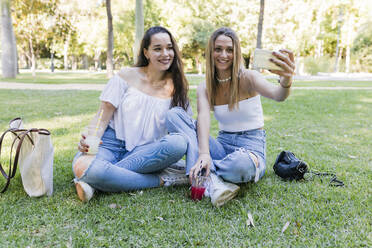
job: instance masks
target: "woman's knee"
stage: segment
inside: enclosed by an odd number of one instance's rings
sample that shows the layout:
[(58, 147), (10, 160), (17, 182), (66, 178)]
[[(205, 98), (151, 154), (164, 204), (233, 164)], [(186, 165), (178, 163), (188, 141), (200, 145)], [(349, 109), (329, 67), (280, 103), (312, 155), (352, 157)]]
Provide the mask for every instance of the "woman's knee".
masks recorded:
[(243, 183), (255, 180), (256, 172), (260, 167), (261, 166), (260, 161), (256, 155), (254, 153), (248, 152), (249, 153), (239, 154), (235, 154), (234, 158), (232, 160), (230, 171), (229, 175), (227, 175), (229, 181), (233, 182), (234, 183)]
[(174, 107), (170, 109), (166, 114), (165, 122), (169, 132), (177, 132), (177, 128), (181, 127), (185, 122), (188, 126), (191, 122), (191, 117), (189, 116), (188, 115), (184, 109), (180, 107)]
[(162, 141), (167, 143), (166, 146), (167, 146), (167, 150), (173, 154), (180, 154), (182, 157), (186, 152), (188, 144), (187, 139), (183, 134), (179, 133), (172, 133), (165, 136)]
[(75, 163), (73, 165), (73, 170), (75, 177), (79, 179), (80, 178), (84, 175), (85, 171), (88, 169), (95, 157), (96, 156), (90, 155), (83, 155), (76, 159)]
[(174, 123), (182, 119), (183, 114), (184, 110), (180, 107), (174, 107), (170, 109), (169, 109), (166, 114), (166, 122), (169, 122)]

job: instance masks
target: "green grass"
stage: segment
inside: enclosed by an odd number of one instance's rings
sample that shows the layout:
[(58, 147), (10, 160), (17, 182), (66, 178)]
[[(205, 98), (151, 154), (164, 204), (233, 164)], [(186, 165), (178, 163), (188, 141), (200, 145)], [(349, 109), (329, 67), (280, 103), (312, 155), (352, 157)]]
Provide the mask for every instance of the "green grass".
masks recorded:
[[(372, 247), (371, 221), (372, 137), (371, 123), (372, 91), (357, 90), (349, 91), (295, 90), (285, 102), (279, 103), (262, 98), (267, 136), (267, 173), (257, 184), (249, 183), (242, 185), (238, 197), (221, 208), (214, 208), (206, 198), (197, 203), (190, 201), (188, 187), (150, 189), (137, 192), (115, 194), (99, 193), (87, 204), (80, 203), (76, 195), (72, 180), (71, 162), (79, 139), (79, 133), (97, 110), (99, 91), (64, 91), (0, 90), (0, 129), (5, 130), (9, 120), (22, 115), (27, 127), (42, 127), (51, 130), (55, 149), (54, 172), (54, 191), (53, 197), (29, 198), (23, 190), (19, 173), (13, 180), (8, 191), (0, 196), (0, 247), (204, 247)], [(329, 187), (326, 181), (283, 182), (273, 173), (272, 166), (277, 154), (284, 149), (290, 150), (310, 165), (313, 170), (334, 172), (347, 186), (340, 188)], [(256, 227), (248, 227), (246, 223), (248, 211), (253, 215)], [(217, 135), (217, 122), (212, 120), (212, 135)], [(190, 92), (195, 113), (195, 89)], [(281, 229), (288, 220), (291, 224), (282, 235)], [(117, 208), (110, 208), (110, 204), (116, 204)], [(7, 159), (2, 152), (2, 160)]]
[[(3, 82), (31, 83), (46, 84), (103, 84), (107, 83), (108, 79), (106, 73), (86, 72), (53, 72), (55, 73), (47, 72), (37, 72), (34, 78), (31, 73), (26, 72), (18, 75), (16, 79), (0, 78), (0, 83)], [(204, 77), (200, 76), (187, 76), (188, 80), (191, 85), (198, 85), (202, 81), (204, 81)]]
[[(29, 73), (25, 72), (18, 75), (16, 79), (10, 79), (0, 78), (0, 82), (36, 83), (45, 84), (104, 84), (108, 81), (106, 73), (100, 72), (101, 73), (91, 72), (53, 72), (55, 73), (48, 72), (37, 72), (35, 78)], [(296, 80), (293, 86), (300, 87), (304, 86), (325, 87), (323, 86), (332, 87), (340, 86), (345, 87), (372, 87), (372, 81), (307, 81), (299, 81)], [(190, 85), (197, 85), (200, 83), (205, 81), (205, 77), (197, 75), (186, 75)], [(273, 83), (275, 80), (270, 79)]]
[(372, 81), (299, 81), (295, 80), (294, 85), (294, 86), (299, 87), (304, 87), (302, 86), (309, 87), (356, 87), (372, 87)]
[(107, 82), (107, 77), (106, 73), (102, 73), (88, 72), (90, 73), (82, 72), (53, 72), (55, 73), (47, 72), (37, 72), (34, 78), (31, 73), (25, 72), (17, 75), (16, 79), (1, 78), (0, 81), (9, 82), (29, 83), (52, 84), (68, 84), (72, 83), (79, 84), (103, 84)]

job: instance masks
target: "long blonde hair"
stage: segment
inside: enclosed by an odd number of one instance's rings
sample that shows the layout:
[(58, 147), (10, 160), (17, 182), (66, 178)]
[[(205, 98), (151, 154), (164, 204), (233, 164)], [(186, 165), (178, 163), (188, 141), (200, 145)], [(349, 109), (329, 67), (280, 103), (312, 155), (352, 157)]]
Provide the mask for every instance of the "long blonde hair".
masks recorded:
[(242, 57), (240, 43), (238, 37), (235, 32), (231, 29), (226, 27), (222, 27), (213, 32), (209, 40), (208, 45), (206, 49), (206, 84), (208, 96), (209, 103), (212, 109), (216, 102), (216, 97), (218, 85), (217, 77), (217, 73), (214, 62), (213, 54), (215, 41), (219, 35), (224, 35), (231, 38), (233, 43), (233, 52), (234, 56), (233, 60), (232, 69), (231, 81), (229, 89), (229, 96), (228, 107), (230, 111), (234, 108), (238, 108), (239, 96), (239, 77), (242, 66)]

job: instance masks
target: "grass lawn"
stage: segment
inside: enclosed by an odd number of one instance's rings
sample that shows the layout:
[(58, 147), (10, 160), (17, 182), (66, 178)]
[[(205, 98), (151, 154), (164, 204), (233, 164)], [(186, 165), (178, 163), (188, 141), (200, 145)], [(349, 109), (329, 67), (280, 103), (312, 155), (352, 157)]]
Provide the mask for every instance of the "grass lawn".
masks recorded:
[[(16, 79), (12, 79), (4, 78), (0, 77), (0, 82), (9, 82), (28, 83), (51, 84), (103, 84), (107, 83), (108, 79), (106, 73), (100, 72), (99, 73), (93, 72), (53, 72), (55, 73), (47, 72), (37, 72), (35, 79), (30, 72), (23, 72), (18, 75)], [(187, 76), (189, 83), (193, 85), (198, 85), (205, 78), (201, 76)]]
[[(27, 127), (42, 127), (51, 130), (55, 149), (54, 172), (54, 191), (53, 197), (29, 198), (23, 190), (19, 173), (13, 180), (8, 191), (0, 196), (0, 247), (234, 247), (372, 247), (371, 205), (372, 154), (371, 142), (372, 138), (372, 91), (358, 90), (349, 91), (311, 90), (294, 90), (288, 100), (282, 103), (262, 98), (267, 136), (267, 171), (263, 179), (256, 184), (250, 183), (242, 185), (238, 197), (221, 208), (214, 208), (207, 198), (197, 203), (190, 201), (188, 187), (160, 188), (119, 194), (97, 193), (87, 205), (78, 201), (72, 181), (71, 161), (75, 153), (80, 131), (88, 122), (98, 106), (99, 91), (62, 91), (0, 90), (0, 129), (5, 130), (9, 120), (21, 115)], [(283, 149), (289, 149), (310, 165), (313, 170), (334, 172), (345, 183), (346, 187), (338, 188), (328, 186), (326, 180), (284, 182), (274, 174), (272, 166), (277, 155)], [(250, 211), (255, 221), (255, 227), (246, 226), (247, 215)], [(212, 136), (217, 135), (217, 122), (213, 119)], [(190, 94), (195, 112), (195, 89)], [(284, 233), (280, 232), (287, 221), (291, 223)], [(0, 157), (6, 159), (5, 149)], [(5, 181), (0, 178), (0, 185)]]
[[(104, 84), (108, 81), (106, 73), (100, 72), (99, 73), (93, 72), (86, 73), (86, 72), (39, 72), (36, 73), (36, 78), (33, 77), (31, 73), (25, 72), (20, 73), (16, 79), (8, 79), (0, 78), (0, 82), (8, 82), (29, 83), (52, 84)], [(331, 87), (339, 86), (346, 87), (372, 87), (372, 81), (308, 81), (304, 81), (296, 80), (294, 86), (299, 87), (305, 86), (307, 87), (311, 86), (324, 87), (324, 86)], [(205, 80), (204, 76), (194, 75), (186, 75), (190, 85), (197, 85), (201, 82), (204, 82)], [(274, 82), (274, 79), (270, 79), (270, 81)]]
[(27, 72), (23, 72), (17, 75), (16, 79), (0, 78), (0, 81), (11, 82), (29, 83), (52, 84), (68, 84), (72, 83), (87, 84), (103, 84), (107, 82), (107, 78), (106, 73), (97, 73), (93, 72), (89, 73), (85, 72), (53, 72), (55, 73), (47, 72), (37, 72), (34, 78), (31, 73)]

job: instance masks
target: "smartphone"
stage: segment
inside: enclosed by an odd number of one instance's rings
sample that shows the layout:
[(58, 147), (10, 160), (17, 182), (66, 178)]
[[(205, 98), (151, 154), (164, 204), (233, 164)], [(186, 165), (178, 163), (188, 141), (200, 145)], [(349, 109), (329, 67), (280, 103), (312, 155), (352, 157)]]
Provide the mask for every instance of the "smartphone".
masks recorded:
[(254, 54), (253, 64), (253, 68), (257, 68), (274, 70), (278, 70), (283, 71), (283, 70), (281, 67), (270, 61), (270, 58), (276, 58), (272, 53), (272, 51), (260, 49), (256, 48)]

